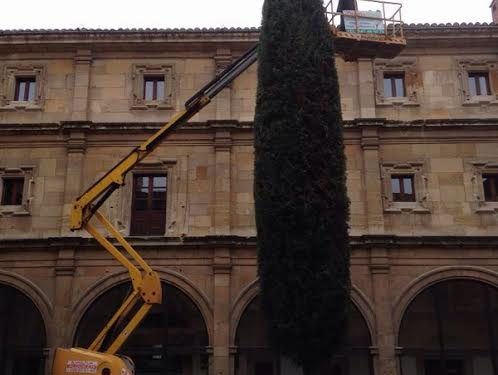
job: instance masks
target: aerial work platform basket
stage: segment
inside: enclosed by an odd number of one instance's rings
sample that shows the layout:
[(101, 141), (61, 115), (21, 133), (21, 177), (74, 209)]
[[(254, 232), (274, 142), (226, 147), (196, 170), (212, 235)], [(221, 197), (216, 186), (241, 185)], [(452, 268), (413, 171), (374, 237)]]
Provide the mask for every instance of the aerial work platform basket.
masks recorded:
[(406, 41), (403, 30), (402, 11), (402, 4), (378, 0), (330, 0), (326, 6), (326, 12), (334, 37), (336, 52), (348, 61), (354, 61), (360, 58), (393, 58), (399, 54), (406, 45)]

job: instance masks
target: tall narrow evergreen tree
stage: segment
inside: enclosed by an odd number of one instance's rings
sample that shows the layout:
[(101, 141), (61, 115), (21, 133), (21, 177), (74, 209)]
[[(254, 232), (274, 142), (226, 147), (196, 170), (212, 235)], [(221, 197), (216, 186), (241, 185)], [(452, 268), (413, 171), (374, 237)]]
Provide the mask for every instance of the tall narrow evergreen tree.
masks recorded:
[(305, 374), (311, 374), (327, 362), (340, 347), (345, 331), (350, 294), (348, 227), (349, 203), (346, 192), (345, 163), (340, 98), (332, 38), (321, 0), (265, 0), (259, 55), (259, 82), (255, 123), (255, 195), (259, 270), (262, 292), (263, 307), (269, 327), (269, 336), (273, 349), (279, 354), (289, 357), (304, 369)]

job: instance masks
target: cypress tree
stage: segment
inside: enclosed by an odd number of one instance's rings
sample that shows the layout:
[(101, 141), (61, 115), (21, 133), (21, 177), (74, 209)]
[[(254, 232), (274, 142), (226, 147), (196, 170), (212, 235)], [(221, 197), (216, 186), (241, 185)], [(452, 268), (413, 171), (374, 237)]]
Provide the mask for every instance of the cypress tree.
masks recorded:
[(279, 355), (287, 356), (304, 369), (305, 374), (311, 374), (327, 363), (340, 348), (345, 332), (350, 296), (349, 251), (348, 233), (349, 203), (346, 190), (345, 161), (339, 88), (335, 64), (333, 40), (321, 0), (265, 0), (259, 51), (258, 86), (255, 122), (255, 176), (254, 191), (258, 240), (258, 271), (261, 283), (263, 308), (269, 328), (269, 336), (272, 347)]

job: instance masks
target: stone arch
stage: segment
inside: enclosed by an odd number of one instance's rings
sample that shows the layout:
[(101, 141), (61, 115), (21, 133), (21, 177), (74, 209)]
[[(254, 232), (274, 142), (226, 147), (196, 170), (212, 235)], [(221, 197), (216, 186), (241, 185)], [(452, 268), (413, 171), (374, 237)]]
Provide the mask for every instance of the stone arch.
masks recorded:
[(53, 340), (53, 332), (49, 328), (52, 321), (53, 306), (46, 294), (36, 285), (28, 279), (18, 274), (8, 271), (0, 270), (0, 283), (11, 287), (22, 293), (30, 299), (40, 314), (44, 323), (45, 336), (48, 346)]
[(374, 309), (372, 304), (366, 295), (356, 286), (352, 284), (351, 295), (351, 299), (353, 303), (356, 307), (364, 319), (370, 333), (371, 345), (376, 346), (377, 339), (376, 328), (376, 319)]
[(428, 288), (443, 281), (456, 280), (468, 280), (481, 282), (498, 288), (498, 273), (492, 270), (481, 267), (471, 266), (450, 266), (435, 269), (421, 275), (411, 282), (398, 297), (394, 305), (393, 314), (393, 321), (396, 340), (396, 344), (398, 344), (401, 323), (404, 315), (410, 304), (418, 295)]
[[(247, 306), (257, 297), (260, 292), (259, 279), (255, 279), (242, 290), (237, 297), (232, 305), (230, 317), (230, 345), (235, 345), (235, 339), (240, 320)], [(351, 299), (365, 320), (371, 336), (372, 346), (376, 346), (375, 317), (374, 308), (368, 298), (363, 294), (359, 288), (354, 285), (353, 284), (351, 292)]]
[[(182, 274), (168, 269), (155, 269), (162, 281), (175, 287), (185, 294), (199, 310), (205, 322), (210, 345), (212, 344), (213, 334), (213, 314), (212, 305), (207, 296), (201, 291), (186, 277)], [(72, 343), (76, 334), (78, 326), (86, 311), (100, 296), (114, 287), (130, 280), (129, 275), (127, 271), (119, 271), (119, 272), (109, 275), (101, 279), (85, 291), (82, 297), (73, 305), (70, 325), (69, 336), (66, 341)]]
[(256, 279), (246, 286), (239, 294), (233, 303), (231, 308), (230, 315), (230, 345), (235, 345), (235, 339), (238, 325), (243, 314), (248, 305), (253, 301), (260, 292), (259, 279)]

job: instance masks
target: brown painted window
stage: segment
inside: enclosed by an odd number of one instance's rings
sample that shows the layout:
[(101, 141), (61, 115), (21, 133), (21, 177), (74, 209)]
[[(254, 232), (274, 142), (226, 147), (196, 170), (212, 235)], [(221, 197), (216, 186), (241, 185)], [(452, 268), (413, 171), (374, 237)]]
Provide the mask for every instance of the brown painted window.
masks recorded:
[(416, 200), (415, 194), (414, 177), (413, 175), (393, 175), (391, 178), (391, 186), (393, 197), (393, 202), (415, 202)]
[(491, 90), (490, 85), (489, 74), (486, 72), (476, 72), (472, 73), (469, 73), (469, 84), (470, 96), (487, 96), (491, 95)]
[(405, 90), (405, 77), (404, 73), (385, 73), (384, 76), (384, 97), (406, 97)]
[(36, 94), (36, 77), (17, 77), (16, 80), (15, 98), (14, 96), (15, 101), (34, 101)]
[(498, 174), (484, 174), (483, 177), (483, 184), (485, 196), (485, 200), (487, 201), (494, 202), (498, 202)]
[(163, 235), (165, 232), (166, 218), (167, 176), (164, 174), (159, 174), (155, 175), (134, 175), (133, 191), (132, 214), (130, 235)]
[(165, 81), (164, 76), (144, 76), (144, 99), (147, 101), (159, 101), (164, 100), (165, 94)]
[(2, 196), (1, 205), (21, 205), (22, 203), (24, 183), (24, 178), (4, 178), (2, 181), (3, 185), (2, 192)]

